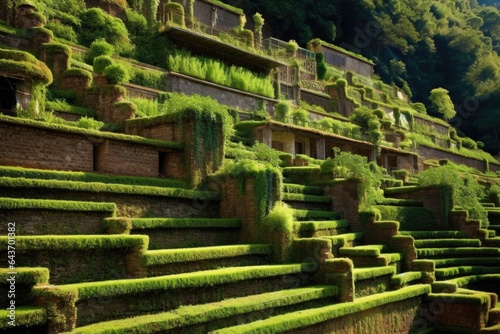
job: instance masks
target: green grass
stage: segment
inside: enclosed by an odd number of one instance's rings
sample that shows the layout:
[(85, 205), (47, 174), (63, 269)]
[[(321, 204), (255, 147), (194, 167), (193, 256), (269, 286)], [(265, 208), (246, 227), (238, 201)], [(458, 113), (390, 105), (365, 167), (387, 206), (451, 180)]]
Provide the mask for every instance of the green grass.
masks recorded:
[(446, 304), (453, 303), (462, 304), (485, 305), (489, 304), (491, 298), (486, 294), (479, 294), (469, 295), (457, 293), (430, 293), (424, 298), (428, 301), (432, 301), (441, 300)]
[(475, 257), (471, 258), (467, 257), (463, 257), (461, 258), (435, 259), (433, 260), (437, 268), (444, 267), (456, 266), (471, 265), (480, 265), (484, 266), (493, 265), (500, 265), (500, 257)]
[(454, 247), (478, 247), (481, 245), (481, 241), (478, 239), (418, 239), (414, 241), (415, 247), (420, 248), (433, 248)]
[(500, 274), (500, 267), (491, 267), (475, 266), (469, 265), (471, 266), (466, 266), (452, 267), (436, 269), (435, 274), (436, 278), (444, 278), (456, 276), (486, 274), (493, 274), (497, 273)]
[(269, 255), (272, 251), (271, 245), (263, 244), (254, 244), (252, 245), (239, 245), (219, 246), (195, 248), (167, 249), (146, 251), (143, 255), (141, 261), (143, 265), (148, 266), (163, 265), (161, 264), (195, 261), (242, 256), (249, 255)]
[(463, 247), (459, 248), (425, 248), (417, 249), (417, 253), (418, 257), (432, 257), (455, 256), (485, 255), (496, 256), (500, 254), (499, 248), (489, 247)]
[(311, 186), (307, 186), (296, 184), (285, 183), (284, 185), (283, 183), (283, 192), (286, 193), (304, 194), (309, 195), (323, 195), (324, 193), (324, 189), (320, 187)]
[(405, 199), (385, 198), (384, 199), (378, 200), (377, 199), (376, 204), (380, 205), (399, 206), (419, 207), (423, 207), (423, 202), (418, 200)]
[(216, 218), (212, 219), (204, 218), (150, 218), (152, 219), (144, 218), (131, 218), (133, 229), (177, 228), (237, 228), (241, 227), (241, 221), (238, 219), (224, 219)]
[(334, 286), (314, 286), (312, 287), (284, 290), (239, 298), (235, 298), (229, 299), (219, 302), (197, 305), (182, 306), (178, 308), (173, 312), (168, 312), (151, 315), (147, 315), (95, 324), (75, 329), (70, 333), (79, 334), (90, 334), (123, 332), (144, 333), (154, 333), (182, 327), (229, 317), (249, 315), (261, 311), (297, 304), (322, 298), (330, 298), (336, 296), (338, 292), (338, 288)]
[(45, 268), (37, 267), (18, 267), (12, 270), (5, 268), (0, 268), (0, 281), (5, 283), (7, 279), (11, 277), (11, 272), (15, 272), (16, 284), (25, 284), (29, 285), (44, 284), (48, 284), (49, 280), (49, 269)]
[[(148, 236), (136, 235), (81, 235), (51, 236), (18, 236), (15, 238), (16, 244), (15, 246), (17, 251), (46, 250), (74, 250), (120, 248), (138, 248), (147, 249), (149, 240)], [(0, 236), (0, 247), (7, 250), (8, 236)]]
[(66, 171), (44, 170), (25, 168), (20, 167), (0, 166), (0, 177), (23, 178), (35, 179), (52, 180), (87, 182), (97, 182), (109, 184), (121, 184), (146, 186), (167, 187), (184, 188), (188, 188), (187, 183), (180, 180), (166, 179), (143, 177), (119, 176), (106, 175), (89, 172), (74, 172)]
[(331, 197), (326, 196), (310, 195), (305, 194), (287, 193), (283, 193), (283, 200), (286, 201), (297, 201), (304, 202), (325, 203), (331, 203), (332, 201)]
[(0, 199), (0, 209), (8, 210), (11, 209), (39, 209), (52, 210), (75, 211), (92, 211), (109, 212), (113, 215), (117, 206), (113, 203), (101, 203), (93, 202), (73, 201), (53, 200), (31, 199), (1, 198)]
[(381, 267), (358, 268), (354, 268), (353, 271), (355, 281), (365, 280), (385, 275), (390, 275), (388, 274), (394, 275), (396, 272), (396, 268), (393, 266), (383, 266)]
[(479, 275), (473, 275), (456, 278), (450, 280), (448, 281), (455, 282), (460, 287), (469, 285), (469, 284), (484, 280), (494, 280), (499, 282), (500, 285), (500, 274), (481, 274)]
[(89, 192), (98, 192), (118, 194), (144, 195), (170, 197), (190, 199), (202, 199), (206, 200), (219, 198), (216, 193), (208, 191), (202, 191), (178, 188), (173, 188), (146, 186), (139, 186), (119, 184), (110, 184), (98, 182), (65, 181), (59, 180), (43, 180), (19, 178), (0, 177), (0, 187), (17, 188), (40, 188), (58, 190)]
[(391, 278), (391, 284), (394, 285), (402, 286), (409, 283), (422, 279), (426, 273), (421, 271), (410, 271), (395, 275)]
[(332, 242), (332, 245), (340, 245), (342, 246), (350, 242), (357, 240), (362, 240), (363, 236), (363, 232), (357, 232), (355, 233), (348, 233), (332, 236), (326, 237), (328, 236), (321, 237), (321, 238), (329, 240)]
[(304, 221), (300, 222), (299, 226), (299, 230), (302, 231), (315, 231), (328, 229), (345, 228), (349, 227), (350, 223), (346, 220), (333, 220), (329, 221)]
[[(15, 315), (15, 321), (16, 327), (29, 327), (44, 324), (47, 320), (46, 307), (22, 306), (16, 306)], [(0, 309), (0, 329), (8, 329), (12, 328), (9, 324), (10, 319), (8, 317), (9, 311), (5, 309)]]
[(306, 210), (295, 209), (294, 210), (294, 217), (299, 220), (312, 219), (324, 220), (337, 219), (339, 215), (337, 213), (329, 211)]
[(343, 255), (350, 256), (368, 256), (373, 257), (380, 256), (382, 251), (384, 250), (385, 246), (381, 245), (365, 245), (367, 246), (347, 247), (343, 248), (345, 247), (339, 249), (339, 253)]
[(430, 293), (430, 285), (416, 285), (394, 291), (376, 294), (371, 296), (358, 298), (353, 302), (348, 302), (300, 311), (277, 316), (264, 320), (222, 329), (217, 331), (218, 334), (231, 334), (229, 333), (239, 334), (276, 333), (288, 331), (295, 329), (304, 328), (333, 319), (393, 303), (424, 295)]
[(399, 234), (404, 235), (412, 236), (415, 239), (426, 239), (441, 238), (439, 239), (446, 238), (467, 238), (467, 234), (465, 232), (461, 231), (400, 231)]
[(315, 269), (315, 264), (311, 263), (305, 263), (301, 264), (271, 265), (263, 266), (237, 267), (210, 270), (181, 274), (147, 278), (114, 280), (63, 285), (57, 286), (60, 290), (69, 292), (77, 290), (79, 299), (111, 297), (117, 295), (121, 295), (138, 293), (157, 290), (161, 290), (181, 288), (208, 287), (221, 284), (235, 283), (239, 281), (293, 274), (297, 274)]

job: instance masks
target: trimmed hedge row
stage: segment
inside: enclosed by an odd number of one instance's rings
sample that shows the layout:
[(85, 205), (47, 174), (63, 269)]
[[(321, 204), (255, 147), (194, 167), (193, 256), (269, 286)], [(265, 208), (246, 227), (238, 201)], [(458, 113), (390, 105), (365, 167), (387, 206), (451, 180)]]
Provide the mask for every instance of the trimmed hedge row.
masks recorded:
[(469, 285), (469, 284), (484, 280), (494, 280), (499, 282), (500, 284), (500, 274), (483, 274), (481, 275), (476, 275), (464, 276), (462, 277), (449, 280), (450, 281), (455, 283), (460, 287)]
[(155, 229), (173, 229), (196, 228), (241, 228), (241, 221), (237, 219), (207, 218), (132, 218), (120, 217), (118, 218), (108, 218), (103, 220), (103, 229), (111, 228), (123, 230), (123, 234), (132, 229), (136, 230)]
[(324, 189), (320, 187), (312, 186), (308, 186), (296, 184), (286, 183), (284, 184), (283, 185), (283, 192), (286, 193), (304, 194), (307, 195), (323, 195), (324, 193)]
[(169, 312), (152, 315), (147, 315), (95, 324), (75, 329), (70, 333), (81, 334), (89, 334), (108, 333), (111, 331), (114, 333), (126, 333), (130, 332), (147, 334), (165, 331), (169, 329), (182, 327), (235, 316), (250, 314), (264, 310), (271, 309), (297, 304), (322, 298), (332, 298), (338, 294), (338, 288), (334, 286), (313, 286), (315, 287), (299, 288), (293, 289), (261, 294), (256, 296), (252, 296), (230, 299), (218, 302), (200, 305), (181, 306), (173, 312)]
[[(17, 328), (22, 327), (30, 327), (44, 324), (47, 320), (47, 312), (45, 307), (20, 306), (16, 306), (15, 315), (15, 323)], [(8, 317), (10, 311), (5, 309), (0, 309), (0, 329), (9, 329), (13, 328), (9, 324), (10, 319)]]
[(382, 251), (385, 247), (382, 245), (365, 245), (367, 246), (348, 247), (339, 249), (339, 253), (343, 255), (350, 256), (366, 256), (373, 257), (380, 256)]
[(331, 203), (332, 201), (331, 197), (326, 196), (310, 195), (305, 194), (287, 193), (283, 193), (283, 200), (286, 201), (297, 201), (304, 202), (325, 203)]
[(492, 247), (463, 247), (459, 248), (425, 248), (417, 249), (417, 253), (418, 257), (429, 257), (452, 256), (458, 256), (465, 255), (463, 256), (478, 255), (485, 255), (498, 256), (500, 253), (500, 249)]
[(310, 219), (318, 219), (325, 220), (334, 219), (338, 219), (339, 216), (338, 213), (327, 211), (308, 210), (294, 209), (294, 217), (299, 220)]
[(468, 265), (472, 264), (485, 266), (490, 265), (500, 265), (500, 257), (477, 257), (475, 258), (459, 258), (437, 259), (433, 260), (437, 268), (442, 267), (459, 266)]
[(480, 247), (482, 242), (478, 239), (418, 239), (414, 241), (415, 247), (420, 248), (440, 248), (445, 247), (443, 248), (450, 247)]
[(5, 283), (10, 276), (11, 276), (10, 272), (15, 272), (16, 284), (36, 285), (37, 284), (48, 284), (50, 275), (48, 268), (36, 267), (19, 267), (12, 270), (5, 268), (0, 268), (0, 282)]
[(489, 305), (490, 301), (490, 297), (486, 293), (482, 294), (477, 294), (471, 295), (456, 293), (429, 293), (424, 299), (431, 302), (437, 300), (442, 300), (445, 304), (451, 303), (470, 304), (479, 305), (477, 306), (484, 305)]
[(467, 234), (463, 231), (399, 231), (399, 234), (411, 236), (415, 239), (423, 239), (446, 238), (455, 238), (453, 239), (460, 238), (467, 238)]
[(315, 269), (315, 264), (311, 263), (303, 263), (301, 264), (273, 265), (261, 266), (237, 267), (203, 271), (157, 277), (133, 279), (128, 279), (114, 280), (63, 285), (58, 286), (61, 292), (71, 293), (76, 290), (78, 293), (78, 300), (93, 298), (111, 297), (117, 295), (131, 294), (157, 290), (162, 290), (180, 288), (209, 287), (215, 285), (233, 283), (240, 281), (268, 277), (293, 274), (297, 274), (303, 272), (310, 272)]
[(363, 232), (358, 232), (354, 233), (349, 233), (343, 234), (327, 237), (320, 237), (329, 240), (332, 242), (332, 245), (339, 245), (341, 246), (353, 241), (358, 240), (362, 240), (363, 236)]
[(380, 205), (397, 206), (418, 207), (423, 207), (423, 202), (418, 200), (405, 199), (385, 198), (384, 199), (378, 200), (377, 199), (376, 204)]
[(315, 231), (328, 229), (345, 228), (349, 227), (350, 226), (350, 222), (346, 220), (334, 220), (330, 221), (304, 221), (300, 222), (299, 227), (299, 231)]
[(272, 251), (271, 245), (263, 244), (254, 244), (252, 245), (239, 245), (219, 246), (195, 248), (171, 249), (167, 249), (146, 251), (143, 255), (141, 261), (143, 265), (148, 266), (162, 265), (162, 264), (204, 260), (221, 258), (225, 258), (249, 255), (269, 255)]
[(460, 266), (458, 267), (452, 267), (436, 269), (435, 274), (436, 278), (443, 278), (455, 276), (469, 275), (488, 274), (493, 274), (497, 273), (500, 274), (500, 267), (494, 267), (472, 266)]
[(324, 322), (330, 319), (339, 318), (351, 314), (392, 303), (397, 302), (427, 294), (431, 291), (430, 285), (415, 285), (394, 291), (375, 294), (371, 296), (358, 298), (353, 302), (340, 303), (323, 307), (310, 309), (277, 316), (264, 320), (218, 330), (217, 334), (227, 334), (232, 333), (239, 334), (244, 333), (248, 334), (267, 333), (277, 333), (295, 329), (302, 328)]
[[(16, 236), (16, 248), (18, 251), (25, 250), (78, 250), (102, 248), (102, 249), (113, 248), (138, 248), (147, 249), (149, 240), (149, 236), (137, 235), (91, 235), (93, 236), (80, 235), (54, 236), (51, 235), (47, 236)], [(0, 236), (0, 247), (7, 250), (8, 241), (8, 237)]]
[(400, 221), (400, 230), (423, 230), (435, 228), (435, 217), (433, 212), (427, 208), (411, 206), (397, 206), (375, 205), (373, 207), (379, 210), (383, 220)]
[(202, 191), (178, 188), (168, 188), (148, 186), (138, 186), (119, 184), (109, 184), (97, 182), (64, 181), (58, 180), (43, 180), (19, 178), (0, 177), (0, 187), (19, 188), (40, 188), (75, 191), (96, 192), (102, 192), (120, 194), (147, 195), (154, 196), (160, 196), (193, 199), (213, 200), (218, 198), (218, 194), (210, 191)]
[(400, 274), (394, 275), (391, 279), (391, 283), (392, 285), (401, 286), (421, 279), (428, 273), (421, 271), (409, 271)]
[(360, 268), (354, 268), (353, 271), (354, 280), (356, 281), (365, 280), (385, 275), (390, 275), (388, 274), (394, 275), (396, 272), (396, 268), (393, 266), (384, 266), (380, 267)]
[(52, 200), (32, 199), (2, 198), (0, 198), (0, 209), (39, 209), (54, 210), (77, 211), (94, 211), (109, 212), (113, 214), (116, 210), (116, 205), (113, 203), (103, 203), (93, 202), (73, 201)]
[(134, 185), (162, 187), (188, 188), (187, 183), (180, 180), (142, 177), (120, 176), (113, 176), (87, 172), (72, 172), (66, 171), (44, 170), (24, 168), (20, 167), (0, 166), (0, 177), (21, 178), (35, 179), (54, 180), (89, 182), (93, 182)]

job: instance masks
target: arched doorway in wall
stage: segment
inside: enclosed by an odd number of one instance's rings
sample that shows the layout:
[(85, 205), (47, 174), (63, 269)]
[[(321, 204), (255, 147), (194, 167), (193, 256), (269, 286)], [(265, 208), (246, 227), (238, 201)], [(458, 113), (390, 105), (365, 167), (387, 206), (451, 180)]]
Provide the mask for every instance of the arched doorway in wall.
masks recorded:
[(16, 107), (17, 103), (16, 92), (16, 88), (14, 83), (10, 79), (0, 75), (0, 112), (12, 112)]

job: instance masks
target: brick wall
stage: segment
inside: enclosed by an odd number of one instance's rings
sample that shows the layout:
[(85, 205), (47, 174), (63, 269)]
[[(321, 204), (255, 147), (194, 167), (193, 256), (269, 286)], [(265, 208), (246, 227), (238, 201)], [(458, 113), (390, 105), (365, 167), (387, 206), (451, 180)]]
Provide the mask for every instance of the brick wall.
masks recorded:
[(333, 207), (333, 211), (340, 213), (342, 219), (348, 220), (351, 224), (351, 232), (357, 232), (361, 230), (358, 216), (359, 204), (359, 198), (358, 193), (359, 181), (354, 179), (350, 179), (343, 182), (339, 182), (332, 186), (329, 186), (326, 194), (332, 198)]
[(182, 93), (189, 95), (193, 95), (197, 94), (203, 96), (210, 96), (222, 104), (245, 111), (250, 111), (257, 110), (263, 101), (265, 102), (267, 111), (271, 114), (277, 101), (276, 100), (263, 97), (240, 91), (230, 88), (207, 82), (176, 73), (171, 73), (167, 76), (166, 91)]
[(450, 152), (437, 149), (420, 145), (417, 150), (419, 157), (419, 171), (424, 170), (423, 161), (427, 159), (447, 159), (457, 164), (463, 164), (476, 169), (480, 171), (484, 172), (486, 167), (484, 161), (466, 157), (464, 156), (456, 155)]
[(230, 31), (239, 25), (239, 21), (240, 15), (217, 5), (216, 4), (201, 0), (196, 0), (194, 4), (194, 12), (195, 18), (205, 25), (211, 26), (212, 24), (213, 15), (212, 12), (216, 9), (217, 13), (216, 28), (223, 30)]
[(336, 112), (337, 110), (336, 102), (329, 97), (325, 97), (321, 95), (314, 94), (314, 93), (302, 90), (300, 91), (301, 99), (311, 105), (315, 105), (323, 107), (327, 112)]
[(33, 168), (63, 170), (88, 171), (93, 171), (93, 145), (85, 136), (27, 126), (17, 125), (4, 123), (0, 123), (0, 135), (1, 139), (0, 150), (0, 165), (15, 166), (20, 166)]
[[(82, 134), (73, 133), (28, 125), (23, 125), (7, 122), (0, 122), (0, 136), (2, 140), (0, 147), (0, 165), (45, 169), (81, 171), (96, 171), (105, 173), (123, 175), (156, 177), (160, 174), (165, 177), (182, 178), (184, 174), (182, 151), (165, 148), (160, 148), (150, 145), (112, 139), (108, 139)], [(164, 159), (160, 167), (160, 158)]]

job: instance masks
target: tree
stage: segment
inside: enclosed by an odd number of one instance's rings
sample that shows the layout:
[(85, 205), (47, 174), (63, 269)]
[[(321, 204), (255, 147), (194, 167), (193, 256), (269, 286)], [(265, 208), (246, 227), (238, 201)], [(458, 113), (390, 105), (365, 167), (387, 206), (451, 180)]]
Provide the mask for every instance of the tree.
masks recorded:
[(431, 91), (429, 98), (431, 105), (432, 110), (437, 113), (443, 116), (444, 120), (448, 120), (454, 117), (456, 114), (453, 103), (450, 98), (448, 94), (448, 90), (441, 88), (436, 88)]

